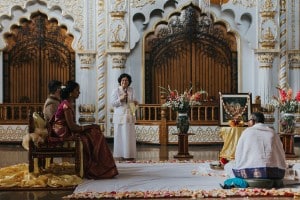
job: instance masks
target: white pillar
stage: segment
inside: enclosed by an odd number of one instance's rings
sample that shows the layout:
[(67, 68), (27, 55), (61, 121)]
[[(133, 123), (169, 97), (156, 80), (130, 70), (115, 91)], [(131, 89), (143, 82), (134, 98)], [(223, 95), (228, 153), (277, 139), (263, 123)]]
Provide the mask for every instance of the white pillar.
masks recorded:
[(96, 83), (95, 78), (96, 78), (94, 70), (95, 60), (96, 53), (92, 51), (81, 51), (83, 52), (78, 52), (78, 54), (80, 61), (80, 72), (76, 75), (79, 76), (77, 79), (80, 85), (80, 94), (79, 101), (77, 102), (79, 114), (79, 122), (83, 124), (90, 123), (94, 123), (96, 122), (95, 115), (94, 116), (96, 109), (96, 95), (94, 94), (97, 94)]
[(300, 55), (300, 50), (296, 51), (294, 51), (289, 53), (289, 86), (293, 89), (294, 93), (300, 90)]
[(272, 75), (272, 71), (271, 71), (273, 64), (274, 57), (274, 53), (268, 52), (260, 52), (258, 55), (259, 66), (258, 75), (258, 86), (257, 91), (259, 95), (261, 98), (261, 102), (262, 106), (264, 106), (269, 103), (271, 99), (270, 98), (274, 95), (272, 94), (273, 88), (269, 87), (273, 85)]

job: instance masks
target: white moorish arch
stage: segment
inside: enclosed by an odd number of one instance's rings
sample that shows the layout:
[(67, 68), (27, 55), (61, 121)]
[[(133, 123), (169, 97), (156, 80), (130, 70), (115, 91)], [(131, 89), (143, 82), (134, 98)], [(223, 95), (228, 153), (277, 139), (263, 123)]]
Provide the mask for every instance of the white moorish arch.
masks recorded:
[[(226, 25), (227, 31), (235, 34), (237, 43), (238, 55), (238, 72), (239, 70), (238, 79), (238, 92), (252, 92), (255, 97), (257, 84), (251, 80), (255, 79), (254, 74), (256, 74), (256, 67), (254, 49), (257, 49), (257, 35), (252, 33), (256, 30), (257, 17), (255, 13), (255, 6), (246, 8), (247, 7), (228, 5), (211, 5), (209, 12), (213, 17), (215, 22), (222, 22)], [(164, 4), (160, 1), (152, 5), (146, 4), (142, 7), (139, 5), (130, 8), (131, 20), (130, 34), (131, 50), (130, 56), (128, 56), (126, 64), (128, 66), (142, 66), (142, 71), (144, 71), (143, 53), (143, 41), (146, 34), (152, 31), (156, 24), (160, 21), (167, 21), (170, 15), (175, 12), (180, 12), (182, 7), (186, 6), (192, 2), (196, 5), (195, 1), (185, 0), (187, 1), (179, 1), (174, 4)], [(135, 70), (131, 70), (127, 70), (132, 73), (136, 81), (144, 83), (143, 75), (135, 74)], [(143, 91), (139, 91), (141, 94), (141, 98), (143, 95)], [(162, 11), (160, 13), (155, 15), (158, 11)], [(137, 81), (137, 77), (142, 77)]]
[[(70, 14), (66, 14), (60, 6), (61, 5), (48, 5), (45, 3), (39, 1), (23, 3), (19, 1), (21, 3), (13, 5), (11, 3), (10, 6), (6, 8), (8, 12), (1, 12), (2, 14), (0, 17), (0, 82), (2, 86), (3, 84), (3, 50), (6, 46), (4, 38), (5, 34), (10, 32), (11, 27), (14, 25), (20, 25), (21, 19), (25, 19), (30, 20), (32, 13), (39, 12), (43, 13), (48, 16), (48, 19), (55, 19), (58, 21), (58, 25), (62, 25), (67, 27), (68, 33), (69, 34), (73, 35), (74, 39), (72, 43), (72, 47), (76, 53), (81, 47), (81, 37), (82, 33), (81, 29), (83, 26), (81, 22), (77, 23), (74, 17)], [(3, 90), (1, 87), (0, 92), (0, 103), (3, 103)], [(78, 70), (78, 66), (80, 66), (76, 57), (75, 67), (76, 73)]]
[(67, 27), (68, 33), (74, 35), (74, 40), (71, 47), (75, 50), (78, 50), (78, 44), (81, 37), (81, 29), (82, 25), (76, 25), (76, 22), (74, 18), (71, 14), (65, 14), (63, 10), (59, 5), (50, 7), (47, 7), (47, 4), (41, 2), (37, 2), (33, 3), (28, 1), (23, 7), (19, 5), (15, 5), (10, 7), (9, 13), (3, 13), (0, 17), (0, 48), (2, 51), (5, 47), (4, 34), (10, 32), (11, 26), (15, 24), (19, 26), (20, 19), (24, 18), (30, 20), (31, 14), (38, 11), (47, 15), (49, 19), (54, 18), (58, 21), (58, 25), (63, 25)]

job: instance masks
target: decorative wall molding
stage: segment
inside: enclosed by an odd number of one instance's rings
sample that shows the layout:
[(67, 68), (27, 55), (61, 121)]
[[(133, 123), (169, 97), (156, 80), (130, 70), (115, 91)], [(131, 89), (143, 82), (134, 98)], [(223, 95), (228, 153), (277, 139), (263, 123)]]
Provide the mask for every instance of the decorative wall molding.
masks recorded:
[(260, 48), (265, 49), (274, 49), (276, 45), (277, 41), (276, 42), (278, 28), (277, 27), (275, 19), (277, 12), (276, 8), (277, 8), (276, 4), (277, 5), (274, 1), (273, 3), (274, 0), (264, 0), (266, 1), (262, 1), (258, 2), (261, 4), (259, 12), (260, 19), (259, 17), (260, 22), (259, 25), (260, 23), (259, 42)]
[(264, 3), (261, 8), (261, 15), (262, 17), (273, 18), (275, 17), (276, 9), (277, 2), (273, 0), (265, 0)]
[(300, 51), (289, 51), (288, 54), (288, 58), (289, 68), (292, 69), (300, 69)]
[[(219, 135), (220, 131), (220, 127), (214, 126), (190, 126), (189, 132), (196, 134), (194, 135), (189, 136), (189, 143), (199, 144), (203, 144), (222, 143), (223, 141), (221, 137)], [(148, 143), (159, 144), (159, 128), (158, 126), (154, 126), (136, 125), (135, 127), (137, 135), (137, 141), (140, 142), (144, 142)], [(168, 130), (168, 142), (171, 143), (177, 143), (178, 141), (178, 136), (173, 134), (178, 132), (176, 126), (170, 126)]]
[(88, 51), (81, 51), (77, 52), (77, 53), (79, 57), (80, 63), (81, 64), (80, 67), (82, 69), (90, 69), (94, 67), (96, 58), (96, 52)]
[(128, 8), (127, 4), (128, 0), (111, 0), (110, 3), (110, 10), (113, 12), (126, 12), (127, 8)]
[(86, 42), (85, 49), (90, 50), (95, 50), (95, 36), (96, 32), (95, 21), (96, 20), (94, 15), (95, 11), (95, 2), (93, 1), (84, 1), (86, 6), (86, 17), (85, 24), (86, 28), (84, 29), (86, 34), (83, 35), (86, 35)]
[(22, 142), (23, 138), (27, 133), (28, 135), (28, 126), (26, 125), (0, 125), (0, 142)]
[(137, 137), (137, 141), (140, 142), (144, 142), (148, 143), (159, 144), (159, 126), (154, 126), (136, 125), (135, 128)]
[(296, 27), (300, 26), (299, 25), (299, 21), (297, 17), (296, 16), (296, 7), (295, 0), (291, 0), (291, 3), (290, 12), (287, 13), (290, 13), (290, 18), (287, 20), (290, 21), (291, 27), (291, 42), (290, 40), (291, 44), (291, 49), (295, 49), (296, 47)]
[(254, 7), (257, 5), (257, 0), (246, 0), (248, 1), (242, 0), (232, 0), (232, 4), (237, 5), (238, 5), (249, 8)]
[(117, 68), (121, 69), (125, 68), (125, 65), (127, 58), (128, 55), (126, 54), (117, 53), (115, 54), (111, 54), (112, 66), (112, 68)]
[(261, 68), (263, 67), (272, 68), (273, 62), (275, 57), (277, 53), (263, 52), (262, 53), (258, 53), (258, 61), (260, 62), (259, 67)]
[[(223, 142), (223, 141), (219, 134), (220, 132), (220, 127), (216, 126), (190, 126), (189, 130), (189, 134), (190, 133), (196, 134), (194, 135), (189, 136), (189, 143), (218, 143)], [(178, 132), (176, 126), (173, 126), (169, 127), (169, 142), (178, 142), (178, 136), (173, 134)]]
[(85, 20), (84, 13), (85, 15), (84, 8), (84, 1), (80, 0), (71, 0), (73, 1), (65, 0), (49, 0), (45, 1), (41, 1), (44, 2), (48, 5), (49, 8), (54, 8), (58, 6), (63, 10), (64, 16), (71, 16), (74, 18), (76, 26), (79, 30), (84, 30), (84, 18)]
[(156, 3), (156, 0), (131, 0), (131, 7), (134, 8), (141, 8), (147, 5), (152, 5)]
[[(219, 143), (223, 142), (222, 138), (219, 135), (220, 127), (203, 126), (199, 127), (190, 127), (190, 132), (195, 133), (196, 134), (189, 137), (189, 143)], [(28, 133), (28, 126), (24, 125), (20, 126), (8, 125), (5, 126), (1, 125), (0, 128), (0, 142), (22, 142), (23, 137)], [(147, 126), (137, 125), (135, 126), (137, 137), (137, 141), (140, 142), (150, 143), (155, 144), (159, 144), (159, 126)], [(169, 142), (173, 143), (178, 141), (178, 137), (172, 133), (177, 133), (177, 129), (175, 126), (169, 128)]]
[(113, 48), (119, 48), (123, 49), (125, 46), (126, 45), (128, 36), (127, 35), (127, 30), (126, 25), (124, 20), (119, 18), (112, 18), (112, 20), (110, 24), (110, 34), (111, 32), (109, 39), (110, 46)]
[(110, 2), (110, 8), (108, 22), (109, 32), (112, 34), (108, 34), (108, 42), (109, 46), (107, 47), (111, 48), (124, 49), (128, 43), (129, 33), (128, 20), (128, 16), (125, 16), (128, 14), (128, 10), (129, 6), (126, 4), (128, 4), (128, 0), (115, 0)]

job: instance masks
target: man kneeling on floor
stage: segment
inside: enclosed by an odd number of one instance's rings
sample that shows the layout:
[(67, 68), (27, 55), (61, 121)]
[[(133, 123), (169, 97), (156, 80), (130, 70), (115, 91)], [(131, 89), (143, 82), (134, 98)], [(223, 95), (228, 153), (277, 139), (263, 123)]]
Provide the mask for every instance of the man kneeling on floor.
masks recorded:
[(282, 179), (284, 178), (286, 166), (285, 158), (285, 154), (282, 143), (278, 134), (275, 133), (274, 130), (268, 127), (264, 123), (264, 117), (263, 113), (257, 112), (252, 113), (248, 123), (248, 128), (244, 130), (244, 131), (239, 139), (236, 149), (235, 155), (235, 159), (224, 166), (225, 170), (229, 173), (231, 177), (236, 177), (226, 180), (224, 183), (224, 187), (249, 187), (261, 187), (265, 188), (282, 187), (283, 185)]

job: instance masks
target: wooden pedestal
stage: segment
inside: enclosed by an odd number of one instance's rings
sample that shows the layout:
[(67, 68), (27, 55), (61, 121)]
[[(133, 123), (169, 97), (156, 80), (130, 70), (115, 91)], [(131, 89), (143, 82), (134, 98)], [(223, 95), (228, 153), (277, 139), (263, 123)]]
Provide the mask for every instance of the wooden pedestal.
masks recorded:
[(292, 158), (296, 157), (294, 150), (294, 134), (280, 133), (280, 137), (283, 144), (283, 147), (285, 152), (286, 158)]
[(195, 135), (192, 133), (183, 134), (179, 133), (180, 134), (174, 134), (172, 135), (177, 135), (178, 137), (178, 151), (177, 155), (174, 156), (174, 158), (180, 159), (184, 159), (188, 158), (189, 159), (193, 158), (193, 155), (190, 155), (188, 149), (189, 146), (188, 141), (188, 136), (191, 135)]

